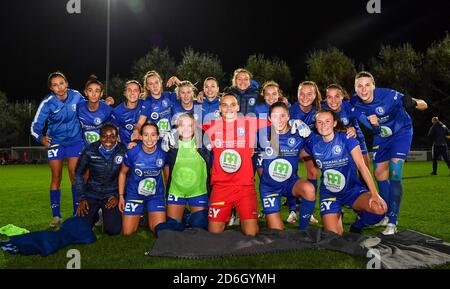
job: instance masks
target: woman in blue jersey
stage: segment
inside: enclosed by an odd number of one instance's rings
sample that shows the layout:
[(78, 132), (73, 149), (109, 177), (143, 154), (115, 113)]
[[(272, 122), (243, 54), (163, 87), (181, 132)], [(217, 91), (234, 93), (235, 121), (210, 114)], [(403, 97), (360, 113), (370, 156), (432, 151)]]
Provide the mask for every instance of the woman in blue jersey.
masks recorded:
[(388, 235), (396, 234), (396, 228), (401, 201), (403, 193), (402, 178), (403, 165), (411, 146), (413, 132), (412, 121), (405, 109), (414, 108), (421, 110), (425, 110), (428, 106), (423, 100), (413, 98), (392, 89), (382, 88), (376, 88), (373, 76), (369, 72), (361, 71), (355, 77), (355, 88), (356, 94), (352, 96), (351, 103), (358, 111), (367, 116), (372, 125), (380, 128), (380, 133), (374, 136), (373, 144), (374, 156), (373, 154), (374, 172), (381, 195), (388, 205), (387, 219), (381, 224), (388, 224), (383, 234)]
[(85, 146), (97, 141), (100, 139), (100, 127), (111, 120), (112, 108), (108, 105), (101, 101), (100, 101), (103, 95), (104, 89), (103, 84), (99, 81), (95, 75), (91, 75), (86, 83), (84, 91), (88, 101), (80, 103), (77, 107), (77, 113), (81, 126)]
[[(337, 117), (335, 113), (330, 110), (321, 110), (316, 114), (315, 119), (316, 127), (318, 134), (313, 134), (305, 146), (305, 150), (307, 154), (313, 157), (318, 167), (322, 172), (321, 176), (320, 195), (320, 207), (323, 224), (325, 229), (342, 235), (343, 229), (341, 215), (342, 207), (347, 206), (353, 208), (357, 213), (359, 218), (352, 226), (351, 231), (355, 232), (362, 230), (363, 226), (375, 224), (382, 219), (387, 209), (386, 204), (378, 193), (369, 170), (364, 162), (359, 144), (357, 139), (352, 137), (348, 137), (340, 121)], [(361, 182), (358, 176), (358, 171), (365, 183)]]
[[(75, 214), (77, 206), (76, 201), (74, 181), (74, 174), (77, 161), (83, 148), (83, 142), (80, 124), (78, 120), (76, 111), (77, 105), (84, 102), (83, 96), (77, 91), (68, 88), (68, 82), (65, 76), (60, 72), (52, 72), (48, 78), (48, 86), (51, 92), (41, 103), (39, 106), (31, 126), (31, 133), (37, 141), (47, 148), (49, 164), (51, 171), (50, 197), (53, 219), (49, 226), (54, 227), (58, 226), (61, 222), (60, 202), (61, 196), (60, 186), (62, 177), (63, 159), (67, 160), (68, 171), (70, 180), (72, 184), (73, 212)], [(48, 128), (46, 132), (43, 131), (46, 124)]]
[(255, 113), (257, 118), (263, 118), (267, 119), (269, 115), (270, 110), (270, 106), (276, 102), (286, 100), (287, 103), (287, 99), (283, 97), (283, 94), (280, 88), (278, 83), (274, 81), (266, 81), (262, 87), (261, 92), (256, 101)]
[[(177, 131), (174, 136), (175, 142), (168, 151), (166, 165), (164, 169), (164, 175), (167, 179), (166, 183), (167, 199), (167, 222), (164, 226), (169, 229), (181, 224), (186, 205), (189, 205), (190, 215), (187, 221), (187, 225), (207, 229), (208, 225), (208, 212), (209, 200), (208, 193), (210, 190), (210, 169), (212, 165), (212, 154), (202, 142), (202, 132), (197, 128), (196, 121), (193, 115), (187, 112), (179, 114), (175, 124)], [(162, 229), (160, 225), (157, 230)]]
[(298, 133), (292, 133), (289, 123), (289, 107), (283, 102), (276, 102), (270, 106), (270, 118), (272, 125), (272, 132), (269, 141), (261, 146), (263, 151), (259, 157), (257, 170), (260, 176), (260, 196), (264, 214), (265, 214), (268, 228), (282, 230), (284, 229), (284, 225), (280, 215), (281, 205), (281, 196), (287, 197), (289, 205), (293, 203), (295, 215), (296, 198), (302, 198), (300, 209), (300, 220), (299, 225), (300, 229), (305, 230), (309, 224), (315, 205), (315, 191), (314, 187), (310, 182), (300, 179), (297, 174), (300, 154), (305, 142), (304, 138), (300, 137)]
[[(312, 81), (304, 81), (299, 84), (298, 89), (297, 96), (298, 100), (290, 107), (290, 111), (291, 125), (295, 125), (294, 122), (296, 120), (301, 120), (306, 124), (310, 126), (311, 130), (314, 130), (315, 115), (321, 108), (321, 94), (318, 87), (316, 83)], [(308, 179), (314, 186), (317, 193), (317, 168), (314, 163), (312, 158), (302, 153), (301, 157), (305, 164), (306, 170), (306, 175)], [(312, 223), (319, 223), (312, 215), (311, 220)]]
[(203, 92), (199, 92), (198, 98), (200, 94), (204, 94), (202, 105), (202, 123), (207, 123), (212, 121), (212, 120), (220, 118), (219, 106), (220, 104), (220, 90), (219, 83), (216, 78), (212, 77), (208, 77), (204, 80), (203, 87)]
[(373, 131), (376, 131), (372, 126), (366, 116), (362, 114), (358, 111), (353, 108), (349, 102), (350, 97), (344, 89), (340, 85), (336, 84), (330, 84), (326, 89), (326, 94), (325, 101), (323, 104), (323, 108), (327, 108), (335, 112), (339, 118), (346, 129), (347, 135), (351, 137), (357, 137), (358, 141), (359, 141), (364, 160), (368, 168), (370, 167), (370, 163), (369, 159), (368, 150), (365, 141), (364, 135), (359, 126), (358, 121), (362, 121), (360, 122), (369, 129)]
[(131, 137), (134, 128), (139, 118), (144, 100), (140, 98), (142, 91), (142, 86), (138, 81), (134, 80), (128, 80), (125, 85), (124, 95), (126, 100), (113, 109), (112, 116), (112, 122), (117, 126), (119, 130), (120, 142), (124, 144), (127, 148), (130, 141), (132, 140)]
[[(177, 100), (176, 92), (167, 92), (163, 91), (163, 81), (160, 75), (155, 71), (150, 71), (145, 74), (143, 81), (145, 102), (143, 103), (141, 113), (133, 131), (132, 140), (138, 139), (140, 128), (147, 121), (151, 121), (157, 125), (161, 134), (168, 132), (171, 128), (172, 109)], [(167, 81), (167, 86), (180, 83), (179, 79), (174, 76)]]
[(197, 122), (199, 117), (200, 117), (201, 105), (197, 103), (194, 99), (196, 95), (197, 90), (195, 86), (188, 80), (183, 80), (185, 81), (181, 81), (176, 85), (175, 92), (179, 100), (175, 101), (174, 105), (172, 109), (172, 117), (171, 122), (172, 126), (175, 126), (177, 118), (180, 114), (190, 112), (193, 116)]
[(146, 123), (141, 127), (140, 136), (142, 141), (126, 153), (119, 175), (118, 181), (119, 187), (119, 209), (123, 214), (122, 230), (124, 235), (131, 235), (137, 230), (141, 216), (146, 208), (148, 213), (148, 225), (151, 231), (154, 231), (157, 225), (166, 221), (164, 188), (162, 172), (166, 158), (166, 154), (161, 148), (158, 142), (159, 138), (159, 130), (156, 124), (152, 123)]

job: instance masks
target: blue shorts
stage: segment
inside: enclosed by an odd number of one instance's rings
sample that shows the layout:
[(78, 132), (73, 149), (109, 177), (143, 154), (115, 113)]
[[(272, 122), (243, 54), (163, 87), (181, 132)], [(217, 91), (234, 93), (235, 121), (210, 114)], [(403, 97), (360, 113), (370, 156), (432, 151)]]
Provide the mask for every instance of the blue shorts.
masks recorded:
[(276, 213), (281, 211), (281, 197), (284, 196), (289, 200), (293, 198), (292, 191), (295, 184), (300, 178), (297, 176), (295, 176), (281, 183), (277, 186), (270, 186), (264, 183), (260, 183), (260, 196), (264, 214), (269, 214)]
[(125, 206), (123, 214), (129, 216), (143, 215), (144, 211), (144, 208), (147, 208), (147, 213), (163, 211), (164, 213), (166, 210), (165, 203), (165, 199), (163, 195), (156, 195), (152, 197), (144, 199), (134, 196), (127, 196), (125, 200)]
[(208, 207), (209, 205), (209, 200), (207, 192), (206, 194), (201, 195), (194, 197), (188, 198), (176, 197), (176, 196), (172, 194), (168, 194), (167, 203), (167, 204), (178, 205), (184, 205), (188, 204), (191, 207)]
[(324, 187), (320, 187), (320, 215), (322, 216), (328, 214), (341, 214), (342, 210), (342, 207), (346, 206), (351, 208), (357, 199), (363, 194), (370, 191), (361, 183), (357, 182), (344, 193), (334, 193), (329, 191)]
[(71, 143), (65, 144), (54, 144), (47, 148), (48, 160), (59, 160), (72, 157), (80, 157), (81, 153), (84, 148), (84, 144), (82, 140), (78, 142)]
[(374, 151), (373, 160), (374, 163), (379, 163), (387, 161), (393, 158), (396, 158), (405, 160), (410, 150), (413, 135), (412, 130), (406, 130), (396, 134), (389, 138), (384, 139), (377, 136), (377, 145), (374, 144), (373, 151)]

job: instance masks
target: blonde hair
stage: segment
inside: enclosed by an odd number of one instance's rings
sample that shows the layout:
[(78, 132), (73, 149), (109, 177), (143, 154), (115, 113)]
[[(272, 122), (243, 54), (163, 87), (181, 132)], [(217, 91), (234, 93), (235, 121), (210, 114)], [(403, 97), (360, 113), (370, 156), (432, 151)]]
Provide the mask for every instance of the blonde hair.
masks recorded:
[(151, 70), (146, 73), (143, 79), (144, 94), (143, 97), (144, 99), (148, 96), (149, 92), (147, 89), (147, 84), (146, 82), (149, 77), (157, 77), (160, 83), (160, 93), (164, 92), (163, 91), (163, 82), (161, 77), (158, 72), (154, 71), (156, 70)]
[[(304, 81), (300, 83), (298, 87), (298, 92), (299, 92), (302, 86), (307, 85), (312, 86), (315, 94), (314, 105), (318, 112), (321, 108), (321, 101), (322, 99), (320, 91), (317, 85), (314, 81)], [(298, 96), (298, 93), (297, 94)]]
[(236, 87), (236, 79), (238, 74), (241, 73), (245, 73), (249, 75), (250, 81), (252, 80), (253, 76), (251, 72), (243, 68), (239, 68), (235, 70), (233, 74), (232, 82), (232, 86), (235, 87)]
[(370, 72), (366, 71), (361, 71), (357, 73), (355, 77), (355, 83), (356, 81), (356, 80), (363, 77), (367, 77), (370, 78), (373, 83), (374, 87), (375, 85), (375, 81), (373, 76)]
[(195, 99), (197, 92), (197, 88), (191, 82), (187, 80), (183, 80), (176, 86), (175, 91), (176, 94), (178, 98), (180, 97), (179, 92), (180, 88), (185, 87), (190, 87), (193, 91), (193, 98)]

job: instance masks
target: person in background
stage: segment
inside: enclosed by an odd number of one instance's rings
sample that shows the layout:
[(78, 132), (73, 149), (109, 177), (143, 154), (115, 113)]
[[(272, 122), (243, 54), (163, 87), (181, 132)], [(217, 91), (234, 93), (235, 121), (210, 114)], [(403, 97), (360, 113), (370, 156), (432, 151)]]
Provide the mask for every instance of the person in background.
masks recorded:
[(450, 139), (450, 132), (446, 125), (439, 121), (438, 117), (436, 116), (432, 118), (432, 125), (428, 133), (428, 137), (433, 141), (432, 150), (432, 170), (431, 175), (437, 175), (437, 164), (441, 154), (448, 167), (450, 170), (450, 162), (449, 158), (448, 153), (447, 139)]

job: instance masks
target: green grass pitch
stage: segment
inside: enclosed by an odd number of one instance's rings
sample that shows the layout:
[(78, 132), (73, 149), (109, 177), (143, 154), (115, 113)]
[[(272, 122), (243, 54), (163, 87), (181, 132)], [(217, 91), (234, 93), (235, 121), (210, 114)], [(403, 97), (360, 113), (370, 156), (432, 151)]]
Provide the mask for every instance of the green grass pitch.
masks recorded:
[[(368, 260), (335, 252), (323, 250), (308, 250), (264, 255), (223, 258), (219, 261), (210, 259), (186, 260), (182, 259), (149, 257), (144, 255), (152, 246), (156, 238), (148, 231), (141, 228), (134, 236), (129, 237), (117, 236), (111, 237), (102, 233), (100, 229), (94, 228), (98, 240), (94, 244), (69, 246), (48, 257), (32, 256), (15, 256), (0, 252), (0, 268), (65, 268), (69, 258), (65, 257), (68, 249), (75, 248), (81, 252), (81, 268), (174, 268), (178, 269), (197, 268), (304, 268), (365, 268)], [(399, 220), (399, 229), (413, 229), (445, 240), (450, 243), (450, 177), (446, 168), (441, 163), (437, 176), (430, 176), (431, 162), (406, 162), (404, 172), (404, 195)], [(51, 211), (49, 205), (49, 193), (50, 171), (47, 165), (15, 165), (0, 167), (0, 227), (10, 223), (27, 229), (31, 231), (46, 230), (51, 219)], [(64, 169), (62, 188), (62, 217), (68, 217), (71, 211), (71, 193), (66, 169)], [(347, 209), (344, 220), (346, 231), (354, 219), (354, 213)], [(369, 228), (364, 233), (373, 234), (380, 232), (383, 228)], [(283, 220), (287, 217), (286, 207), (282, 207)], [(288, 229), (296, 229), (297, 225), (286, 224)], [(300, 175), (304, 176), (304, 169), (301, 164)], [(315, 216), (319, 219), (319, 212), (316, 206)], [(0, 234), (0, 240), (5, 240), (6, 236)], [(439, 268), (450, 268), (449, 263)], [(260, 227), (265, 226), (264, 221), (260, 220)]]

